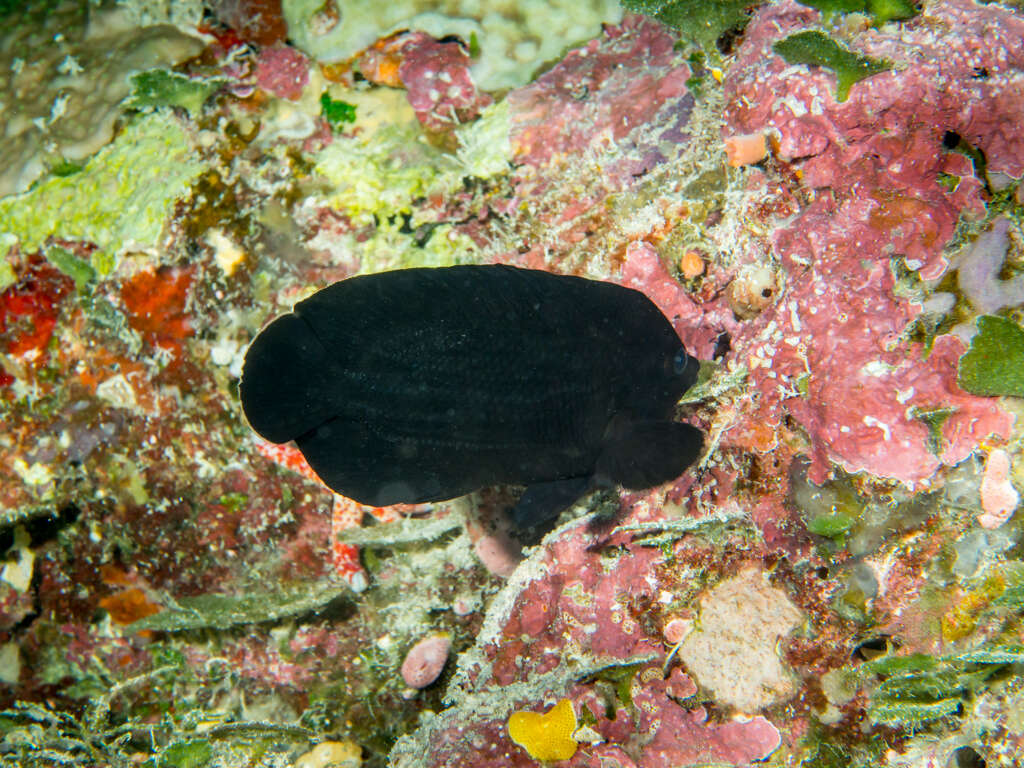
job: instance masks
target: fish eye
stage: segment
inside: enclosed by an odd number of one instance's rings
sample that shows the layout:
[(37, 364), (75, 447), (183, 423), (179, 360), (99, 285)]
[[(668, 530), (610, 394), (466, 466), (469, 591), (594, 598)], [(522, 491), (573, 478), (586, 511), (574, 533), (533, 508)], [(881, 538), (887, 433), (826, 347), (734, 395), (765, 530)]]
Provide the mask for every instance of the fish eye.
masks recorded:
[(674, 372), (678, 375), (682, 375), (688, 367), (689, 361), (690, 359), (684, 347), (680, 347), (674, 356), (673, 363)]

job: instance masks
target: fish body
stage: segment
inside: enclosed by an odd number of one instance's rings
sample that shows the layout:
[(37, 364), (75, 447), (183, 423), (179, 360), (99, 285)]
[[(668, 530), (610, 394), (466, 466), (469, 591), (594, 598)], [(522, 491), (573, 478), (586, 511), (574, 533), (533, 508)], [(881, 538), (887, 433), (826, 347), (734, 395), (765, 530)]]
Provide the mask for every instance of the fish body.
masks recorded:
[(688, 355), (670, 323), (644, 294), (615, 284), (502, 265), (481, 265), (399, 270), (354, 277), (326, 287), (270, 323), (253, 341), (246, 354), (240, 386), (241, 404), (252, 429), (275, 444), (294, 440), (314, 470), (330, 488), (359, 502), (376, 506), (443, 500), (496, 484), (527, 485), (514, 517), (522, 525), (549, 518), (593, 487), (618, 484), (631, 488), (650, 487), (678, 476), (698, 455), (702, 442), (700, 430), (673, 420), (674, 406), (695, 380), (699, 362)]

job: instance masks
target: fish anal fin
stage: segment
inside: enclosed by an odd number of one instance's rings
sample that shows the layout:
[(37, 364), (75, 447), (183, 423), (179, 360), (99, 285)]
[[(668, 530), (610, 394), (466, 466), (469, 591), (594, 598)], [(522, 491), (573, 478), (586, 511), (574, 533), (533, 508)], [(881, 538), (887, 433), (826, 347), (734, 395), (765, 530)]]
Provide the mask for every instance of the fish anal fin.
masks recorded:
[(595, 477), (602, 484), (618, 484), (628, 489), (637, 490), (655, 486), (678, 477), (699, 456), (703, 443), (702, 432), (689, 424), (665, 420), (618, 422), (606, 437), (596, 465)]
[(582, 496), (594, 488), (593, 477), (585, 476), (536, 483), (529, 485), (511, 512), (511, 519), (517, 530), (521, 533), (520, 538), (525, 543), (533, 543), (541, 538), (550, 528), (561, 512)]

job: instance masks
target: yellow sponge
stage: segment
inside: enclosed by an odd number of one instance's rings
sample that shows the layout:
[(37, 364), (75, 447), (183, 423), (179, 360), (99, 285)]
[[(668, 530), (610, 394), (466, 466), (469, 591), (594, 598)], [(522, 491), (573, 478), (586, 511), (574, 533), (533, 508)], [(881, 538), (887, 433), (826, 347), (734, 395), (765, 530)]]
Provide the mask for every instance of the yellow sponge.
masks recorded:
[(577, 749), (577, 743), (572, 736), (578, 724), (571, 702), (567, 699), (562, 699), (548, 713), (516, 712), (511, 715), (508, 722), (509, 735), (514, 742), (525, 749), (532, 758), (541, 761), (558, 761), (570, 759)]

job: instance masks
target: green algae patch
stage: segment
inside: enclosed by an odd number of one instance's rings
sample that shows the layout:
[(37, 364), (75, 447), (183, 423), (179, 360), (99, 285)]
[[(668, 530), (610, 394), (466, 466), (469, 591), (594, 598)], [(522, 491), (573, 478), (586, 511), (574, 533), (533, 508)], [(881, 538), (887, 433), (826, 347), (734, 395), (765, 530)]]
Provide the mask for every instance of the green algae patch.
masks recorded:
[(623, 8), (649, 16), (677, 30), (683, 38), (706, 50), (713, 50), (717, 40), (727, 31), (741, 29), (749, 19), (745, 9), (751, 4), (745, 0), (643, 0), (622, 0)]
[(995, 674), (1008, 665), (1019, 664), (1024, 658), (1024, 647), (1017, 645), (993, 645), (954, 655), (932, 657), (925, 654), (913, 654), (909, 656), (885, 656), (862, 665), (859, 671), (864, 676), (876, 675), (883, 678), (869, 697), (868, 714), (873, 722), (899, 726), (919, 727), (923, 723), (958, 713), (973, 698), (989, 685), (989, 681)]
[(228, 81), (222, 78), (191, 78), (181, 74), (160, 69), (154, 69), (137, 73), (131, 76), (132, 93), (123, 105), (131, 109), (140, 109), (170, 106), (183, 107), (193, 118), (198, 113), (207, 99)]
[(158, 759), (149, 761), (149, 766), (159, 766), (159, 768), (199, 768), (206, 765), (213, 759), (214, 753), (211, 743), (205, 739), (196, 739), (198, 740), (177, 742), (168, 746), (160, 755)]
[(1024, 397), (1024, 329), (1011, 320), (993, 315), (984, 315), (977, 319), (978, 332), (973, 338), (969, 349), (960, 359), (958, 369), (958, 383), (961, 388), (973, 394), (988, 396), (1009, 396)]
[(418, 124), (399, 122), (381, 126), (376, 130), (354, 136), (340, 136), (314, 156), (315, 171), (329, 181), (333, 189), (328, 199), (331, 205), (342, 210), (355, 221), (365, 224), (373, 221), (374, 217), (382, 218), (402, 214), (411, 214), (416, 200), (432, 192), (444, 193), (447, 189), (446, 178), (455, 167), (455, 159), (422, 141)]
[(910, 19), (919, 13), (913, 3), (908, 0), (799, 0), (801, 5), (817, 9), (827, 16), (843, 13), (863, 13), (869, 15), (876, 24), (881, 24), (889, 21)]
[(334, 130), (340, 130), (345, 123), (354, 123), (356, 119), (356, 107), (345, 101), (332, 99), (329, 93), (325, 91), (320, 98), (321, 114)]
[(0, 261), (0, 291), (4, 291), (11, 285), (15, 283), (17, 279), (16, 273), (11, 265), (5, 261)]
[(350, 588), (345, 584), (323, 583), (304, 589), (270, 592), (249, 592), (242, 596), (204, 595), (179, 599), (171, 608), (132, 623), (127, 628), (128, 633), (145, 630), (170, 631), (180, 631), (204, 628), (226, 629), (233, 626), (256, 623), (304, 614), (321, 608), (341, 596), (350, 593)]
[(816, 535), (840, 541), (844, 538), (845, 534), (857, 524), (859, 516), (842, 511), (837, 511), (830, 514), (825, 514), (810, 518), (806, 523), (808, 531)]
[(25, 193), (0, 200), (0, 241), (9, 246), (18, 241), (23, 252), (37, 251), (50, 238), (89, 242), (99, 246), (91, 258), (91, 266), (101, 278), (113, 270), (118, 256), (127, 249), (147, 250), (155, 248), (173, 203), (188, 192), (189, 184), (204, 168), (193, 152), (187, 135), (177, 120), (161, 114), (152, 114), (130, 124), (116, 140), (89, 159), (81, 172), (68, 177), (53, 177), (41, 182)]
[(855, 53), (841, 46), (826, 35), (818, 31), (809, 30), (794, 34), (773, 44), (773, 49), (789, 63), (824, 67), (833, 71), (837, 79), (836, 101), (841, 102), (846, 100), (853, 84), (870, 76), (889, 70), (891, 66), (887, 61), (875, 60)]
[(47, 250), (47, 259), (60, 271), (71, 278), (75, 283), (78, 290), (82, 290), (95, 280), (96, 272), (88, 261), (80, 258), (63, 248), (56, 246)]

